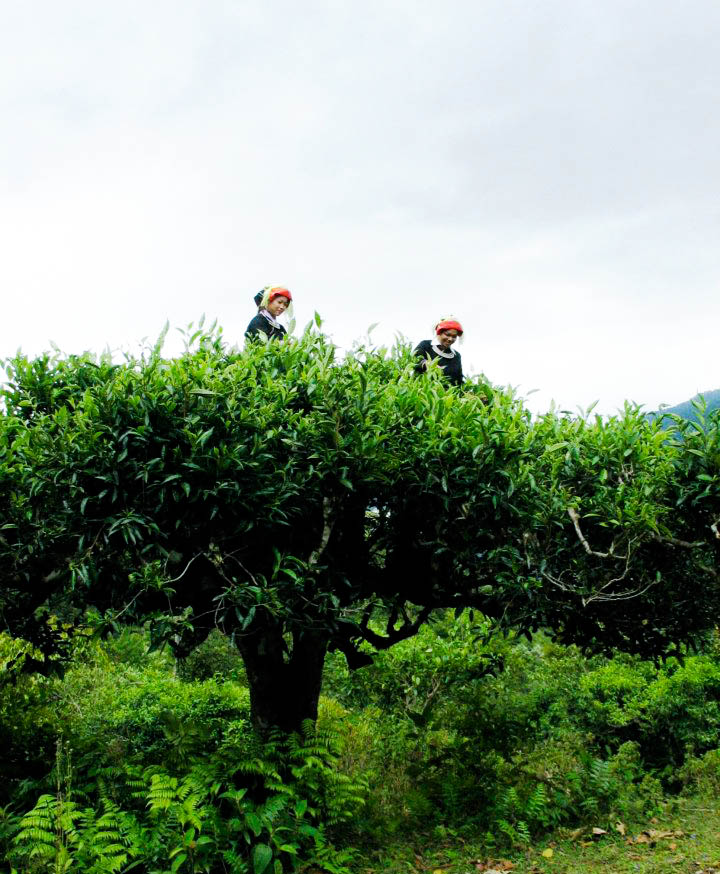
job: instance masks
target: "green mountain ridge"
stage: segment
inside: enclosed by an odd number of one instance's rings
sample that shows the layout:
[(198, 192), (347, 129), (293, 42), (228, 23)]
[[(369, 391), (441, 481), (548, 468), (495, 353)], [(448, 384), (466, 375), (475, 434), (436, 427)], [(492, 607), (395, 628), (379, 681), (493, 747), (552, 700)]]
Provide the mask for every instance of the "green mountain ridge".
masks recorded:
[[(677, 405), (665, 407), (647, 414), (650, 419), (663, 418), (675, 415), (689, 420), (698, 421), (698, 415), (706, 415), (720, 407), (720, 389), (700, 393), (688, 400)], [(671, 421), (668, 417), (668, 426), (670, 426)]]

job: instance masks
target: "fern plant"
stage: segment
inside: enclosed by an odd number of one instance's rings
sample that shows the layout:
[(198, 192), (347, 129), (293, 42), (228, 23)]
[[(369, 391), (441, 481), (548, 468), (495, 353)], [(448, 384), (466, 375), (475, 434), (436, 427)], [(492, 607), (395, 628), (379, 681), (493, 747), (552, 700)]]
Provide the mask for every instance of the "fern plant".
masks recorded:
[(68, 780), (64, 790), (41, 796), (32, 810), (22, 817), (9, 854), (10, 861), (24, 872), (55, 874), (71, 870), (88, 874), (118, 874), (138, 867), (150, 874), (190, 874), (220, 870), (252, 874), (284, 874), (309, 863), (332, 874), (346, 874), (350, 851), (338, 852), (327, 839), (326, 826), (346, 822), (364, 802), (364, 784), (336, 775), (337, 737), (330, 730), (318, 735), (308, 724), (301, 737), (274, 736), (266, 746), (242, 738), (242, 751), (235, 742), (229, 742), (208, 758), (194, 761), (185, 773), (174, 773), (155, 765), (140, 771), (134, 765), (97, 769), (86, 787), (82, 807), (70, 795)]
[(609, 807), (616, 790), (609, 761), (593, 758), (587, 770), (586, 779), (585, 794), (581, 803), (584, 811), (590, 814), (596, 814), (607, 811)]
[(129, 858), (128, 848), (111, 814), (96, 820), (93, 810), (80, 810), (72, 800), (46, 794), (39, 798), (35, 807), (22, 818), (10, 857), (11, 861), (20, 865), (23, 870), (57, 873), (78, 870), (95, 873), (119, 871)]
[(522, 795), (516, 786), (512, 786), (504, 791), (497, 806), (495, 826), (513, 844), (527, 845), (531, 840), (533, 835), (550, 826), (557, 826), (566, 816), (565, 802), (560, 793), (554, 792), (541, 782), (537, 782), (530, 791)]

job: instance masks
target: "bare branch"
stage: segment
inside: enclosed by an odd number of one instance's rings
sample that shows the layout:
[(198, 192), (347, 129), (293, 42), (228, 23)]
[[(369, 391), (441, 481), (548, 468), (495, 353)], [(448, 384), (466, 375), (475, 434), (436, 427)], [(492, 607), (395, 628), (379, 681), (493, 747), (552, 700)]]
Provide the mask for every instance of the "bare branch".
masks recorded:
[(528, 547), (537, 540), (536, 536), (525, 530), (522, 535), (523, 545), (527, 567), (528, 571), (532, 569), (532, 565), (530, 553)]
[(175, 578), (166, 581), (167, 584), (172, 584), (178, 582), (182, 579), (189, 569), (192, 564), (199, 558), (205, 555), (205, 552), (200, 552), (191, 558), (180, 575)]
[[(542, 577), (563, 592), (575, 595), (580, 599), (582, 606), (586, 607), (593, 602), (609, 602), (627, 600), (640, 596), (656, 584), (655, 579), (644, 586), (619, 592), (609, 592), (608, 588), (626, 579), (630, 569), (630, 544), (628, 544), (628, 553), (625, 557), (625, 566), (623, 572), (618, 576), (611, 578), (591, 594), (583, 593), (579, 588), (563, 582), (562, 577), (554, 577), (545, 571), (541, 573)], [(610, 556), (617, 559), (619, 556)]]
[[(224, 556), (224, 558), (229, 558), (236, 562), (243, 572), (248, 575), (254, 586), (259, 586), (255, 577), (243, 564), (233, 553), (229, 553)], [(226, 581), (231, 582), (225, 575), (221, 573), (221, 575)]]
[(590, 596), (589, 601), (598, 599), (599, 593), (603, 592), (615, 583), (620, 582), (625, 579), (629, 571), (630, 559), (629, 557), (630, 553), (630, 544), (628, 544), (628, 555), (623, 573), (619, 576), (611, 579), (598, 589), (598, 594), (596, 595)]
[(364, 611), (363, 616), (359, 624), (359, 628), (363, 630), (367, 629), (369, 621), (371, 617), (374, 605), (371, 601), (366, 607)]
[(690, 542), (670, 536), (661, 536), (658, 534), (654, 534), (653, 537), (657, 542), (664, 543), (683, 548), (690, 549), (698, 548), (706, 545), (705, 542), (701, 541)]
[(335, 643), (335, 648), (344, 654), (348, 665), (349, 670), (353, 670), (370, 665), (373, 661), (372, 656), (366, 653), (358, 651), (351, 641), (347, 640), (342, 640)]
[(118, 619), (130, 609), (140, 596), (143, 593), (139, 592), (123, 607), (123, 609), (113, 617), (114, 621)]
[(577, 591), (573, 586), (569, 586), (562, 582), (561, 578), (554, 577), (550, 574), (545, 571), (541, 571), (541, 576), (557, 588), (564, 592), (568, 592), (577, 593)]
[(626, 560), (628, 555), (615, 555), (612, 546), (609, 552), (604, 553), (593, 550), (587, 540), (584, 536), (580, 528), (580, 519), (576, 510), (572, 507), (568, 507), (567, 512), (572, 521), (579, 539), (587, 554), (601, 558), (609, 558)]
[(104, 526), (101, 526), (92, 542), (85, 551), (85, 556), (89, 556), (93, 551), (95, 546), (104, 530)]
[(630, 600), (640, 596), (649, 590), (652, 586), (656, 585), (656, 581), (652, 581), (644, 587), (619, 593), (600, 593), (581, 599), (584, 607), (594, 601), (606, 602)]
[(604, 591), (612, 584), (621, 581), (627, 573), (627, 569), (622, 575), (609, 581), (595, 593), (588, 595), (584, 595), (576, 588), (563, 583), (561, 579), (552, 576), (546, 572), (542, 572), (543, 578), (564, 592), (577, 595), (584, 608), (594, 602), (608, 602), (628, 600), (641, 596), (643, 594), (656, 584), (656, 581), (652, 581), (643, 587), (616, 593)]

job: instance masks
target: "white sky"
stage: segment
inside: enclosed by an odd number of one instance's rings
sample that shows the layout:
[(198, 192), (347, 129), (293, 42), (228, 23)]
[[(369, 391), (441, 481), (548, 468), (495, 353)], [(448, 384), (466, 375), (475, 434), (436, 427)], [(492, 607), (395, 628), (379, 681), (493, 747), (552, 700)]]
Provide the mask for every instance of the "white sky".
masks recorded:
[(376, 321), (375, 342), (391, 342), (396, 331), (418, 342), (436, 319), (452, 312), (466, 327), (464, 368), (529, 393), (532, 409), (586, 407), (597, 399), (601, 412), (613, 412), (627, 397), (652, 409), (720, 386), (718, 327), (720, 323), (720, 5), (714, 0), (445, 0), (366, 0), (362, 3), (205, 0), (0, 0), (0, 358), (22, 350), (36, 355), (54, 342), (66, 352), (126, 348), (158, 335), (165, 321), (178, 328), (201, 317), (219, 320), (229, 341), (238, 342), (255, 309), (251, 298), (263, 284), (285, 284), (294, 292), (298, 329), (318, 310), (335, 341), (346, 347)]

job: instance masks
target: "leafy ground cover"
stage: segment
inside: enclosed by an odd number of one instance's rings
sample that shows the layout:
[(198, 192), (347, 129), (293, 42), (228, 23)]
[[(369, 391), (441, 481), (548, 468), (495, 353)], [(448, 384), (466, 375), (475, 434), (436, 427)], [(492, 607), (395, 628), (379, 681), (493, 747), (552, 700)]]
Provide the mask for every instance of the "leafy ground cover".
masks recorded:
[(520, 852), (489, 854), (485, 845), (462, 840), (448, 833), (444, 838), (418, 835), (415, 841), (396, 844), (373, 858), (366, 858), (358, 870), (363, 874), (407, 874), (411, 872), (431, 872), (435, 874), (575, 874), (708, 874), (720, 873), (720, 802), (689, 798), (666, 803), (660, 815), (644, 822), (615, 824), (608, 829), (590, 826), (573, 830), (562, 830)]

